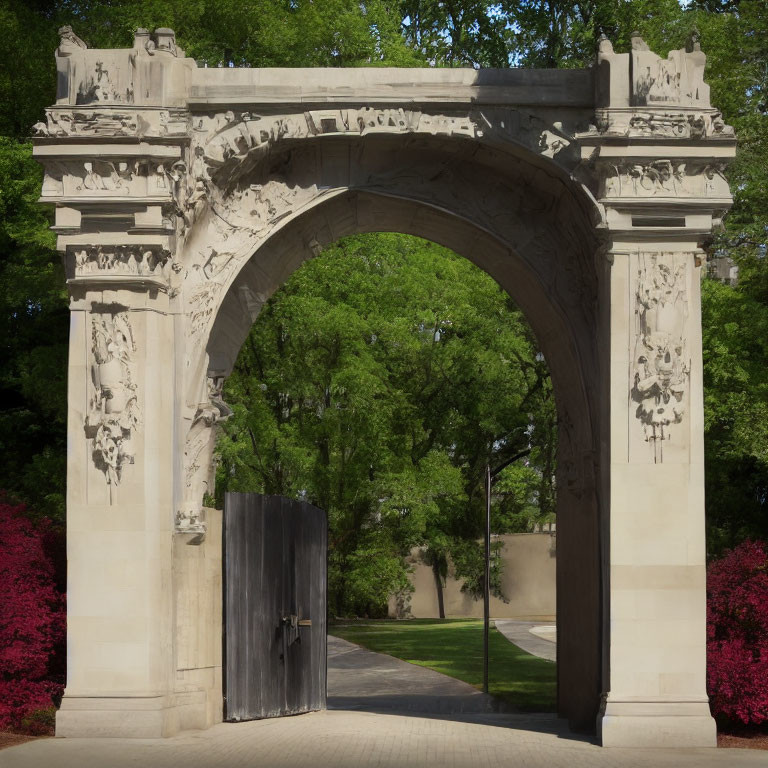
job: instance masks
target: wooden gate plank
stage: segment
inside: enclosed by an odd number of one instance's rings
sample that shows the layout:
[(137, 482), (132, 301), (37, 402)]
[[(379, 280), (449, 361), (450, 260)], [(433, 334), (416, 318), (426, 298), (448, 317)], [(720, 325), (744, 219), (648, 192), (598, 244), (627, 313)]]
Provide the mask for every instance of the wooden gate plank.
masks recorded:
[[(243, 720), (301, 713), (326, 708), (326, 596), (327, 520), (324, 512), (308, 504), (275, 496), (227, 493), (224, 518), (225, 694), (225, 720)], [(311, 620), (311, 626), (297, 626), (296, 620)]]

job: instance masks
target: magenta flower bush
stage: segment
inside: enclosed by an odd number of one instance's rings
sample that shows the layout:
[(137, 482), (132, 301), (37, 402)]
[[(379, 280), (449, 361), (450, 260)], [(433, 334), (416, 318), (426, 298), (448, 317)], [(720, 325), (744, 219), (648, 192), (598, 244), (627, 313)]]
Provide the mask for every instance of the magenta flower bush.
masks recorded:
[(13, 506), (0, 501), (0, 729), (15, 729), (38, 732), (46, 718), (40, 716), (41, 711), (50, 709), (63, 691), (63, 668), (62, 661), (65, 633), (65, 613), (64, 596), (56, 589), (53, 559), (50, 552), (52, 546), (60, 545), (61, 539), (52, 529), (48, 521), (34, 523), (24, 515), (24, 506)]
[(753, 725), (768, 722), (768, 549), (764, 542), (746, 541), (709, 565), (707, 576), (708, 690), (713, 715), (721, 720)]

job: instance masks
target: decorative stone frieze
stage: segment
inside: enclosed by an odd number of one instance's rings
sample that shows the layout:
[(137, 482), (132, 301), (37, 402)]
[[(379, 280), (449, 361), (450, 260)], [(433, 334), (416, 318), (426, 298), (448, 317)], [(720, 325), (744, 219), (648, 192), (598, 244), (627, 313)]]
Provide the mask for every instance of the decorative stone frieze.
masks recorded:
[(74, 261), (74, 270), (76, 278), (87, 278), (91, 276), (123, 276), (129, 279), (134, 276), (158, 278), (167, 282), (171, 273), (170, 251), (158, 246), (141, 247), (137, 246), (98, 246), (81, 247), (71, 246), (68, 253)]
[(601, 199), (666, 197), (728, 200), (730, 196), (729, 186), (724, 174), (726, 164), (722, 162), (708, 163), (702, 161), (694, 162), (677, 162), (667, 159), (659, 159), (648, 162), (621, 162), (614, 165), (601, 165), (602, 176), (599, 193)]
[(666, 110), (639, 111), (635, 108), (608, 108), (596, 110), (595, 127), (600, 134), (607, 137), (626, 138), (667, 139), (691, 139), (698, 140), (718, 138), (733, 139), (734, 135), (733, 128), (724, 123), (721, 113), (716, 110), (705, 112), (698, 110), (692, 110), (685, 112), (674, 112)]

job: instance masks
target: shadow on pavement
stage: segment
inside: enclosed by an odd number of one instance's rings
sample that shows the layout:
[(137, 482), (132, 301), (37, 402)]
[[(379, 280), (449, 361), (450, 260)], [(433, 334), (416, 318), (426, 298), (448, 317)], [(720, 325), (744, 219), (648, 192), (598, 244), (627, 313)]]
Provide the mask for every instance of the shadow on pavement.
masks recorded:
[(328, 709), (364, 712), (386, 715), (403, 715), (495, 726), (501, 728), (550, 734), (558, 738), (594, 744), (594, 736), (570, 732), (566, 721), (550, 713), (522, 713), (513, 711), (503, 702), (479, 691), (467, 683), (387, 655), (373, 652), (339, 638), (328, 635)]

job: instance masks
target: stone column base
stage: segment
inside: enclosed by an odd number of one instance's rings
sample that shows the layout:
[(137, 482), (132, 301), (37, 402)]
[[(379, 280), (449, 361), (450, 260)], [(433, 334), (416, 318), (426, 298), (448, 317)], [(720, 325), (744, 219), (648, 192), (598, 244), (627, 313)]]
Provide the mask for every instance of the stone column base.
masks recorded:
[(56, 717), (56, 737), (79, 738), (164, 738), (172, 736), (183, 730), (208, 728), (215, 722), (220, 722), (221, 718), (211, 714), (207, 695), (204, 690), (163, 695), (98, 697), (93, 696), (65, 695)]
[(708, 701), (616, 701), (609, 698), (603, 706), (597, 720), (597, 735), (603, 747), (660, 748), (693, 748), (717, 746), (716, 724), (710, 713)]

